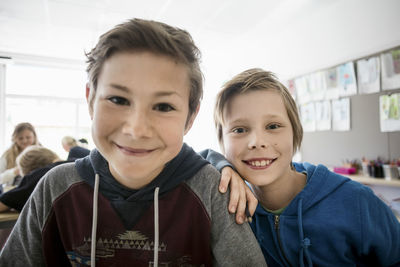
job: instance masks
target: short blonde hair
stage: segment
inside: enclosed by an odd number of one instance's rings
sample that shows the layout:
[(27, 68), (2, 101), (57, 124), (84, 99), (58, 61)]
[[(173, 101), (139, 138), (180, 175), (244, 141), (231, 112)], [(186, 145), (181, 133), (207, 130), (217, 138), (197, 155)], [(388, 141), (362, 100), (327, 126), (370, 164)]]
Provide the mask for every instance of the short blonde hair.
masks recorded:
[(78, 143), (75, 138), (74, 138), (70, 136), (64, 136), (62, 139), (62, 144), (67, 145), (69, 147), (79, 146), (78, 145)]
[(303, 130), (295, 101), (288, 90), (276, 77), (273, 73), (259, 68), (253, 68), (245, 71), (235, 76), (223, 85), (222, 89), (217, 96), (214, 112), (214, 120), (217, 133), (217, 137), (222, 151), (224, 151), (223, 142), (223, 135), (222, 128), (224, 124), (224, 109), (235, 96), (253, 91), (264, 90), (274, 90), (281, 94), (293, 131), (293, 148), (295, 153), (300, 148), (303, 136)]
[(27, 174), (36, 169), (44, 167), (58, 160), (60, 160), (57, 154), (50, 150), (41, 146), (33, 145), (26, 148), (17, 158), (17, 165), (20, 170), (22, 176)]

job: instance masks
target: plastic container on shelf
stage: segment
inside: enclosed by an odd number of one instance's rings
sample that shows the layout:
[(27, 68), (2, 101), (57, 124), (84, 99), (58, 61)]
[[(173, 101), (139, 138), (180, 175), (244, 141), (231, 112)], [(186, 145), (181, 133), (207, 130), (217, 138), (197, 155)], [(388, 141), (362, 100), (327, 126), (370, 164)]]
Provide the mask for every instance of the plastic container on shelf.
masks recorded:
[(384, 164), (383, 167), (384, 176), (386, 180), (399, 179), (399, 171), (397, 166), (386, 164)]

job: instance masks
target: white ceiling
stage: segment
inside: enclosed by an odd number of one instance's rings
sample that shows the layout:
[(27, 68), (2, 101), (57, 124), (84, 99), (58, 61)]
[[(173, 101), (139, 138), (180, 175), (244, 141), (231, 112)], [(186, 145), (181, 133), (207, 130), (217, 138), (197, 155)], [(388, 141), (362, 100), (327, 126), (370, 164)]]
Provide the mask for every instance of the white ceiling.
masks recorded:
[(203, 54), (203, 68), (206, 74), (206, 79), (219, 83), (245, 68), (258, 66), (276, 72), (280, 77), (285, 79), (377, 52), (400, 44), (400, 15), (400, 1), (396, 0), (209, 0), (148, 0), (144, 1), (134, 0), (0, 0), (0, 54), (14, 53), (62, 58), (84, 61), (84, 52), (92, 47), (100, 34), (128, 18), (137, 17), (162, 21), (189, 30)]

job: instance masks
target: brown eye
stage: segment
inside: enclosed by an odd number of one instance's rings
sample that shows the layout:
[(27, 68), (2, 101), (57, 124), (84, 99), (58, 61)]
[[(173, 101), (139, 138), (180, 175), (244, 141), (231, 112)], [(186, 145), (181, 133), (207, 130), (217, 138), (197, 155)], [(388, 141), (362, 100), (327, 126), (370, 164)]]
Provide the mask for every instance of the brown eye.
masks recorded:
[(161, 104), (157, 104), (154, 108), (155, 110), (163, 112), (168, 112), (174, 110), (175, 110), (170, 104), (166, 103), (159, 103)]
[(126, 99), (122, 97), (114, 96), (113, 97), (109, 97), (108, 100), (113, 103), (117, 105), (129, 105), (129, 101)]

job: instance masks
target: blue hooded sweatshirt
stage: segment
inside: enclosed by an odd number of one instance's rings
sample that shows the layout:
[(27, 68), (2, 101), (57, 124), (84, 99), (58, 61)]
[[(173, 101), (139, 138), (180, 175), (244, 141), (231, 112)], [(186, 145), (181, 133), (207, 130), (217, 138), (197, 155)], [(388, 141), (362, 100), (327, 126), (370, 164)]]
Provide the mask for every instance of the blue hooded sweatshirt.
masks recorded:
[(367, 187), (330, 171), (323, 165), (316, 166), (308, 163), (294, 163), (296, 170), (307, 174), (307, 183), (304, 189), (294, 198), (281, 215), (275, 215), (267, 211), (259, 204), (253, 217), (252, 228), (258, 240), (269, 266), (388, 266), (400, 266), (400, 224), (388, 206), (384, 203)]

